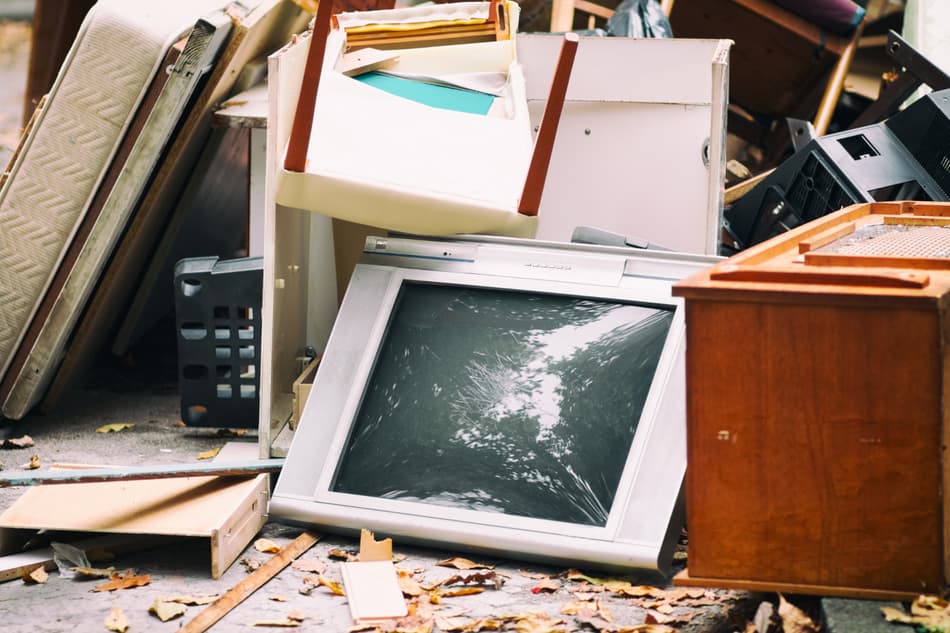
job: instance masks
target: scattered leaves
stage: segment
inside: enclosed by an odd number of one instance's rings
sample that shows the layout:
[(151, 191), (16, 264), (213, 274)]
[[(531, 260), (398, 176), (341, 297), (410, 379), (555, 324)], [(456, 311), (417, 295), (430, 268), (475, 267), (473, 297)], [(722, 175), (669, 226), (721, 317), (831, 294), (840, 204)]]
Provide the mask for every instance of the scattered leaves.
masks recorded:
[(477, 633), (483, 631), (500, 631), (506, 622), (502, 619), (487, 618), (471, 619), (456, 617), (448, 618), (444, 617), (435, 617), (435, 623), (441, 632), (453, 633)]
[(276, 602), (288, 602), (289, 600), (290, 599), (286, 596), (282, 595), (272, 595), (274, 596), (269, 596), (269, 600)]
[(39, 454), (34, 454), (30, 457), (30, 461), (22, 466), (25, 470), (26, 469), (32, 470), (41, 468), (41, 462)]
[(498, 590), (502, 587), (505, 581), (506, 577), (492, 570), (481, 572), (475, 572), (467, 574), (456, 574), (448, 577), (434, 584), (423, 587), (426, 591), (439, 587), (457, 584), (466, 584), (491, 585)]
[(566, 633), (565, 621), (540, 612), (528, 612), (514, 617), (515, 623), (514, 630), (520, 633)]
[(0, 444), (0, 448), (5, 449), (20, 449), (34, 446), (34, 442), (29, 435), (23, 435), (22, 437), (16, 438), (8, 438), (3, 440), (2, 444)]
[(157, 597), (147, 611), (153, 614), (163, 622), (166, 622), (172, 619), (183, 616), (188, 609), (182, 604)]
[(298, 620), (292, 620), (288, 618), (283, 620), (263, 620), (252, 623), (252, 626), (259, 627), (283, 627), (288, 628), (300, 626), (301, 622)]
[(484, 569), (494, 569), (493, 565), (477, 563), (465, 558), (457, 557), (441, 560), (435, 564), (439, 566), (450, 567), (461, 570)]
[(482, 593), (485, 590), (481, 587), (464, 587), (459, 589), (451, 590), (434, 589), (429, 592), (429, 600), (431, 604), (440, 604), (443, 597), (457, 597)]
[(779, 602), (778, 613), (782, 621), (784, 633), (819, 633), (819, 626), (806, 614), (800, 609), (786, 600), (783, 595), (779, 594)]
[(132, 588), (149, 584), (151, 580), (150, 575), (145, 575), (137, 576), (131, 570), (123, 574), (113, 574), (110, 580), (102, 584), (95, 587), (94, 591), (98, 592)]
[(547, 593), (553, 593), (558, 591), (561, 586), (560, 582), (554, 579), (548, 578), (541, 581), (529, 590), (534, 594)]
[(305, 559), (299, 559), (292, 562), (292, 568), (299, 571), (307, 573), (313, 573), (320, 574), (324, 572), (326, 568), (326, 564), (322, 560), (313, 557)]
[(221, 451), (220, 447), (216, 448), (205, 451), (198, 454), (197, 459), (202, 460), (206, 460), (214, 458)]
[(231, 429), (221, 428), (216, 431), (216, 435), (219, 437), (240, 437), (244, 436), (248, 433), (248, 429)]
[(549, 574), (536, 572), (532, 572), (527, 570), (519, 569), (518, 571), (519, 575), (530, 579), (539, 580), (549, 578), (552, 576)]
[(111, 578), (116, 571), (114, 567), (102, 568), (97, 568), (82, 566), (75, 566), (70, 568), (79, 578)]
[(313, 591), (313, 590), (319, 586), (316, 579), (309, 577), (304, 577), (302, 586), (298, 590), (300, 594), (306, 595), (310, 595)]
[(187, 426), (185, 422), (181, 420), (179, 420), (174, 423), (175, 428), (176, 427), (185, 427)]
[(129, 627), (128, 619), (122, 609), (118, 606), (113, 606), (109, 614), (104, 621), (104, 625), (107, 630), (119, 633), (125, 633)]
[(265, 538), (261, 538), (254, 541), (254, 546), (257, 551), (264, 553), (276, 553), (280, 552), (281, 548), (278, 544), (271, 540)]
[(929, 630), (944, 631), (950, 629), (950, 603), (940, 597), (932, 595), (921, 595), (911, 604), (911, 614), (889, 607), (883, 607), (882, 612), (886, 621), (915, 625), (923, 629)]
[(49, 577), (45, 569), (44, 565), (41, 565), (29, 571), (24, 570), (21, 575), (21, 577), (26, 584), (41, 584), (46, 583)]
[(676, 633), (675, 629), (664, 624), (652, 623), (645, 623), (643, 624), (625, 627), (616, 628), (616, 633)]
[(126, 429), (132, 428), (135, 426), (134, 423), (111, 423), (98, 427), (95, 432), (100, 433), (120, 432)]
[(593, 601), (581, 601), (577, 600), (566, 603), (562, 606), (560, 613), (566, 615), (578, 616), (584, 618), (600, 618), (608, 623), (613, 622), (613, 616), (603, 601), (598, 599)]

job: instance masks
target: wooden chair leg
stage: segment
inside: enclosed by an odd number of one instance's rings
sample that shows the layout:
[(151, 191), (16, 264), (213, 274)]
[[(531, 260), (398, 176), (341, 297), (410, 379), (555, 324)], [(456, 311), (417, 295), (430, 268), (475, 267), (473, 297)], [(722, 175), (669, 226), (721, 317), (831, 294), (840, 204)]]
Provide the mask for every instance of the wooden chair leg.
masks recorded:
[(553, 0), (552, 4), (551, 25), (550, 30), (553, 32), (564, 32), (571, 31), (573, 27), (574, 11), (574, 0)]
[(829, 127), (835, 108), (842, 92), (845, 80), (848, 73), (858, 46), (858, 42), (863, 31), (865, 22), (863, 20), (856, 28), (851, 40), (842, 53), (832, 72), (819, 106), (814, 123), (815, 132), (819, 136), (824, 135)]

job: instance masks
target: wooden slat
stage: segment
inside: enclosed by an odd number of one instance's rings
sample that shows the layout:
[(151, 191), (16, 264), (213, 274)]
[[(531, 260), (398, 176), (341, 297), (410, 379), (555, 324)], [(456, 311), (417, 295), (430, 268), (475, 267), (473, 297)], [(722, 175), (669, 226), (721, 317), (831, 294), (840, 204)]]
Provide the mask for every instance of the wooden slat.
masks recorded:
[(260, 567), (228, 591), (182, 627), (178, 629), (179, 633), (203, 633), (292, 562), (318, 542), (319, 536), (304, 532)]
[(283, 465), (284, 459), (276, 459), (256, 460), (238, 463), (179, 464), (155, 466), (89, 469), (73, 469), (57, 471), (30, 471), (13, 473), (0, 476), (0, 488), (56, 484), (179, 478), (201, 476), (251, 476), (263, 473), (278, 473)]
[(831, 243), (855, 231), (855, 222), (849, 222), (842, 225), (800, 242), (798, 246), (799, 253), (806, 253)]

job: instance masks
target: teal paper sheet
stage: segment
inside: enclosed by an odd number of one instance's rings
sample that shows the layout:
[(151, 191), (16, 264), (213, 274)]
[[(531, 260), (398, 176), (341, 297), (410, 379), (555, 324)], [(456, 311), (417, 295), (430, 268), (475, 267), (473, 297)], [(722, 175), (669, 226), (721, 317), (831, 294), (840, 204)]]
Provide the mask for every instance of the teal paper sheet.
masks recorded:
[(378, 72), (369, 72), (353, 78), (383, 91), (432, 107), (481, 115), (486, 115), (491, 107), (495, 97), (489, 94), (401, 78)]

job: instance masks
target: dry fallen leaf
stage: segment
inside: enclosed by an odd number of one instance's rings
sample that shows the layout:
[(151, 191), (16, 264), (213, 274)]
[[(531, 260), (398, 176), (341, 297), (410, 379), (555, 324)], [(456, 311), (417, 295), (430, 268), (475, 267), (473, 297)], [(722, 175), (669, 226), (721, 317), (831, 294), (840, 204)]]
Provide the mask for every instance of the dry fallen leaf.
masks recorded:
[(319, 586), (324, 586), (328, 588), (333, 594), (341, 596), (346, 595), (340, 583), (335, 582), (327, 579), (322, 575), (318, 575), (316, 584)]
[(248, 433), (248, 429), (229, 429), (221, 428), (216, 431), (216, 435), (219, 437), (242, 437)]
[(272, 595), (274, 596), (269, 596), (269, 600), (276, 602), (288, 602), (289, 598), (283, 595)]
[(21, 577), (26, 584), (41, 584), (46, 583), (49, 577), (44, 566), (42, 564), (32, 570), (22, 572)]
[(102, 568), (96, 568), (80, 566), (76, 566), (69, 569), (82, 578), (111, 578), (116, 571), (114, 567)]
[(185, 614), (187, 609), (183, 604), (160, 598), (156, 598), (148, 610), (151, 613), (158, 617), (162, 622), (166, 622), (170, 620), (181, 616)]
[(931, 595), (920, 595), (911, 605), (910, 615), (894, 608), (885, 607), (881, 609), (885, 619), (889, 622), (894, 622), (915, 625), (927, 630), (942, 631), (950, 630), (950, 603), (940, 597)]
[(221, 451), (220, 447), (212, 449), (202, 452), (198, 454), (197, 459), (202, 460), (206, 460), (214, 458)]
[(114, 574), (109, 581), (95, 587), (94, 591), (98, 592), (132, 588), (149, 584), (151, 580), (149, 575), (136, 576), (131, 571), (124, 574)]
[(283, 628), (299, 627), (302, 622), (295, 620), (286, 619), (282, 620), (263, 620), (252, 623), (252, 626), (259, 627), (285, 627)]
[(181, 420), (179, 420), (174, 423), (175, 428), (176, 427), (185, 427), (187, 426), (185, 422)]
[(218, 595), (207, 595), (203, 596), (179, 596), (162, 599), (167, 602), (173, 602), (191, 606), (204, 605), (209, 604), (217, 600)]
[(615, 633), (676, 633), (675, 629), (664, 624), (652, 623), (644, 623), (644, 624), (622, 627), (616, 629)]
[(324, 572), (326, 568), (326, 565), (321, 559), (311, 558), (295, 560), (291, 565), (293, 569), (307, 573), (314, 573), (319, 574)]
[(553, 593), (558, 591), (561, 586), (560, 582), (556, 580), (548, 578), (541, 581), (530, 590), (532, 594), (549, 593)]
[(37, 469), (41, 467), (41, 462), (40, 458), (38, 454), (35, 454), (31, 456), (29, 463), (23, 465), (23, 468), (31, 470)]
[(129, 627), (128, 619), (122, 609), (118, 606), (114, 606), (104, 621), (104, 625), (107, 630), (119, 633), (125, 633)]
[(477, 563), (465, 558), (457, 557), (446, 559), (437, 562), (436, 565), (440, 566), (451, 567), (461, 570), (484, 569), (493, 569), (493, 565)]
[(242, 557), (239, 561), (240, 564), (244, 566), (246, 571), (249, 573), (254, 571), (260, 568), (264, 561), (258, 558), (254, 558)]
[(3, 440), (2, 444), (0, 444), (0, 448), (7, 449), (20, 449), (34, 446), (34, 442), (29, 435), (25, 435), (18, 438), (8, 438)]
[(539, 580), (543, 579), (550, 578), (551, 574), (548, 574), (519, 569), (518, 571), (519, 575), (530, 579)]
[(254, 541), (254, 546), (257, 551), (264, 553), (276, 553), (280, 552), (281, 548), (279, 545), (269, 539), (261, 538)]
[(800, 609), (786, 600), (783, 595), (779, 594), (779, 602), (778, 613), (782, 621), (784, 633), (819, 633), (819, 626), (806, 614)]
[(421, 586), (417, 580), (413, 577), (412, 573), (405, 570), (397, 570), (397, 578), (400, 589), (403, 594), (407, 596), (414, 597), (422, 595), (425, 591)]
[(328, 550), (327, 554), (330, 558), (338, 560), (343, 560), (347, 562), (353, 562), (359, 560), (358, 552), (335, 548)]
[(96, 432), (99, 433), (120, 432), (126, 429), (135, 427), (134, 423), (112, 423), (101, 426), (96, 429)]
[(520, 633), (566, 633), (568, 629), (565, 626), (565, 621), (561, 619), (552, 617), (544, 613), (536, 612), (528, 612), (516, 616), (514, 630)]

